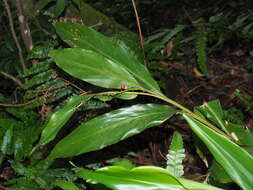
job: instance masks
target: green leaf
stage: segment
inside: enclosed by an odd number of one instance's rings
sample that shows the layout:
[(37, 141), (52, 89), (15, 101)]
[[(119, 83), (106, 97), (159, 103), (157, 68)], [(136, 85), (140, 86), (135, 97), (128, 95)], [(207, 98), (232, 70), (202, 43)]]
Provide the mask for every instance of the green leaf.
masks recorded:
[(211, 121), (220, 128), (228, 134), (228, 132), (226, 128), (225, 123), (223, 120), (224, 116), (224, 113), (219, 100), (215, 100), (211, 101), (202, 105), (202, 106), (195, 108), (196, 110), (201, 112), (207, 119)]
[(212, 165), (210, 169), (210, 173), (211, 173), (210, 177), (214, 179), (217, 182), (226, 184), (224, 183), (231, 183), (233, 182), (231, 178), (229, 176), (224, 170), (223, 167), (214, 160), (212, 163)]
[(195, 46), (197, 57), (197, 61), (200, 69), (203, 74), (207, 76), (208, 74), (207, 62), (206, 47), (207, 39), (206, 34), (204, 28), (200, 27), (199, 31), (197, 33), (196, 38), (196, 42)]
[(112, 61), (120, 67), (120, 66), (127, 70), (140, 84), (144, 88), (160, 94), (161, 94), (159, 87), (155, 80), (151, 76), (148, 70), (139, 62), (137, 57), (122, 41), (115, 39), (107, 37), (99, 33), (94, 30), (82, 25), (75, 23), (70, 23), (61, 22), (54, 24), (57, 32), (63, 40), (67, 43), (72, 47), (78, 47), (92, 50), (102, 55), (108, 59)]
[(76, 185), (69, 181), (61, 180), (59, 180), (54, 183), (55, 185), (60, 187), (61, 188), (65, 190), (80, 190)]
[(6, 108), (5, 111), (6, 111), (10, 114), (14, 116), (16, 118), (24, 122), (33, 121), (35, 121), (37, 117), (37, 114), (36, 113), (31, 111), (29, 112), (28, 112), (22, 108), (13, 108), (9, 107), (11, 108)]
[(240, 143), (241, 144), (248, 146), (253, 146), (253, 131), (248, 129), (242, 128), (245, 126), (231, 123), (228, 123), (227, 127), (231, 136), (234, 136)]
[(76, 129), (70, 134), (59, 142), (54, 148), (48, 158), (69, 157), (79, 155), (88, 152), (101, 149), (107, 146), (118, 142), (129, 137), (139, 133), (147, 128), (155, 126), (160, 124), (169, 118), (174, 114), (176, 110), (171, 107), (163, 105), (153, 104), (146, 104), (142, 105), (135, 105), (130, 107), (119, 109), (97, 117), (83, 124)]
[(56, 6), (55, 4), (53, 7), (51, 7), (49, 11), (51, 12), (53, 18), (55, 18), (59, 17), (62, 12), (64, 11), (66, 4), (66, 0), (57, 0)]
[[(47, 41), (39, 45), (36, 45), (32, 50), (28, 52), (27, 60), (32, 59), (44, 59), (49, 57), (49, 51), (53, 49), (54, 49), (54, 47), (58, 45), (57, 42), (58, 41)], [(28, 69), (28, 73), (30, 69), (34, 67), (34, 68), (38, 67), (36, 66), (41, 64), (42, 63), (38, 63), (32, 66), (32, 67)], [(27, 73), (27, 70), (24, 72)], [(41, 67), (40, 65), (39, 68)]]
[(137, 94), (132, 94), (131, 92), (131, 94), (126, 92), (125, 93), (121, 93), (117, 95), (116, 94), (116, 98), (126, 100), (131, 100), (136, 98), (137, 96)]
[(173, 174), (178, 177), (180, 177), (184, 174), (183, 165), (182, 163), (184, 158), (185, 158), (185, 150), (183, 146), (183, 140), (181, 134), (178, 132), (174, 132), (172, 140), (167, 156), (167, 167), (166, 169)]
[(0, 93), (0, 102), (3, 103), (1, 102), (8, 103), (11, 101), (9, 99), (5, 97)]
[(116, 63), (112, 60), (108, 59), (101, 55), (93, 51), (82, 49), (75, 48), (75, 49), (70, 48), (68, 49), (50, 51), (52, 52), (50, 54), (58, 66), (71, 75), (78, 78), (82, 80), (101, 87), (109, 88), (113, 88), (120, 89), (120, 85), (124, 85), (128, 88), (142, 88), (138, 83), (131, 75), (130, 73), (121, 66)]
[(129, 170), (125, 168), (117, 166), (110, 166), (94, 171), (84, 169), (80, 169), (77, 175), (84, 179), (88, 182), (95, 183), (101, 183), (112, 189), (117, 190), (128, 190), (132, 189), (137, 190), (187, 190), (191, 189), (212, 190), (221, 190), (215, 187), (204, 184), (199, 183), (192, 181), (186, 180), (182, 178), (177, 178), (163, 168), (155, 167), (151, 166), (139, 167)]
[(30, 88), (37, 85), (41, 84), (47, 81), (52, 78), (53, 71), (51, 70), (49, 70), (38, 74), (31, 79), (26, 83), (21, 86), (21, 88), (26, 89)]
[(77, 96), (70, 98), (66, 105), (62, 108), (57, 111), (53, 114), (52, 115), (46, 124), (41, 136), (39, 143), (40, 147), (42, 145), (44, 145), (54, 139), (57, 134), (59, 131), (65, 124), (70, 118), (77, 109), (78, 105), (87, 101), (92, 97), (89, 95), (79, 95), (81, 96)]
[(218, 163), (224, 168), (226, 172), (242, 189), (247, 190), (252, 189), (253, 185), (253, 157), (245, 150), (227, 138), (219, 134), (198, 121), (192, 118), (186, 114), (182, 114), (187, 121), (194, 132), (206, 145)]
[(39, 11), (47, 6), (50, 2), (55, 1), (53, 0), (41, 0), (36, 3), (36, 7), (37, 11)]
[(11, 148), (13, 136), (13, 126), (11, 126), (11, 128), (10, 126), (3, 137), (2, 145), (1, 146), (1, 150), (3, 154), (11, 154), (12, 152)]

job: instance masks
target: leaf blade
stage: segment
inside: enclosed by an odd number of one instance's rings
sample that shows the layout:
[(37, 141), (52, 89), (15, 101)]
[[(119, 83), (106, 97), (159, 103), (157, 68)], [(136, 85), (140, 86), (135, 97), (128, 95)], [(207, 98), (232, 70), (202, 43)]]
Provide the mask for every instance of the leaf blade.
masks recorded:
[(125, 85), (128, 88), (142, 88), (134, 78), (125, 69), (121, 67), (111, 60), (106, 58), (99, 54), (93, 51), (84, 49), (72, 48), (68, 48), (61, 50), (54, 50), (50, 52), (51, 57), (53, 58), (57, 65), (65, 71), (73, 76), (78, 78), (82, 80), (101, 87), (108, 88), (114, 88), (119, 89), (121, 85)]
[(207, 146), (215, 158), (217, 162), (221, 165), (233, 180), (241, 187), (245, 190), (250, 190), (253, 186), (253, 181), (249, 179), (253, 179), (253, 167), (252, 169), (253, 161), (253, 157), (249, 153), (239, 146), (225, 137), (221, 135), (207, 127), (203, 124), (192, 118), (186, 114), (183, 114), (183, 116), (187, 121), (192, 129)]
[(40, 146), (44, 145), (53, 140), (59, 131), (66, 123), (76, 110), (78, 105), (81, 103), (88, 101), (91, 97), (90, 95), (83, 95), (79, 96), (76, 96), (71, 98), (64, 107), (57, 111), (51, 116), (49, 120), (46, 124), (44, 129), (43, 129), (41, 137), (39, 142), (39, 146)]
[(123, 66), (128, 72), (132, 74), (137, 81), (146, 89), (150, 90), (159, 94), (162, 94), (158, 85), (154, 79), (151, 76), (148, 70), (139, 62), (137, 57), (134, 54), (124, 43), (119, 40), (107, 37), (99, 33), (94, 30), (82, 25), (75, 23), (68, 23), (61, 22), (54, 24), (57, 32), (63, 40), (67, 43), (72, 47), (78, 47), (93, 50), (102, 55), (112, 60), (119, 65)]
[(177, 178), (167, 171), (162, 168), (151, 166), (137, 167), (130, 170), (117, 166), (110, 166), (94, 171), (84, 169), (80, 169), (76, 175), (90, 182), (101, 183), (115, 190), (127, 190), (131, 189), (136, 190), (186, 190), (190, 189), (213, 190), (222, 190), (216, 187), (188, 180), (181, 178)]
[(77, 128), (70, 134), (59, 142), (54, 148), (48, 158), (69, 157), (96, 150), (101, 149), (106, 146), (110, 145), (134, 135), (148, 128), (153, 126), (158, 125), (172, 116), (176, 111), (174, 108), (167, 106), (155, 104), (146, 104), (142, 105), (137, 105), (119, 109), (97, 117), (81, 125)]

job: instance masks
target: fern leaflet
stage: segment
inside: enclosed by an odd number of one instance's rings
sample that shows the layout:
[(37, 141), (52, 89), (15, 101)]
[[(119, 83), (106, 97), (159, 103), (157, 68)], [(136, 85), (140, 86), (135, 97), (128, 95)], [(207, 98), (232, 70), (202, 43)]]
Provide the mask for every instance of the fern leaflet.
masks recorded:
[(206, 47), (206, 43), (207, 39), (206, 34), (203, 28), (201, 28), (197, 33), (196, 37), (195, 48), (196, 53), (197, 57), (197, 62), (199, 66), (200, 70), (203, 74), (207, 76), (208, 74), (207, 62)]
[(173, 174), (178, 177), (181, 177), (184, 173), (182, 162), (185, 157), (185, 150), (183, 147), (183, 140), (181, 134), (178, 132), (174, 132), (172, 140), (167, 156), (167, 165), (166, 169)]

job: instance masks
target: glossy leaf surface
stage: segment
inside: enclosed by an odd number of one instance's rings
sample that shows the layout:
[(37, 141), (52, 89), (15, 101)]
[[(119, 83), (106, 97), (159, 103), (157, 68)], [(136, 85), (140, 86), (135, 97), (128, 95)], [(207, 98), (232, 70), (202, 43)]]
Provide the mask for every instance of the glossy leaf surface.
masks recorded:
[(163, 105), (153, 104), (146, 104), (142, 105), (135, 105), (130, 107), (119, 109), (97, 117), (81, 125), (70, 134), (59, 142), (52, 151), (49, 158), (68, 157), (75, 156), (84, 153), (92, 151), (101, 149), (107, 146), (118, 142), (129, 137), (139, 133), (147, 128), (155, 126), (160, 124), (169, 118), (174, 114), (176, 110), (171, 107)]
[(227, 138), (217, 133), (198, 121), (197, 121), (186, 114), (182, 114), (187, 121), (194, 132), (206, 145), (218, 163), (224, 168), (226, 172), (242, 189), (247, 190), (252, 189), (253, 185), (253, 157), (249, 153), (239, 146)]
[(57, 32), (63, 40), (67, 43), (72, 47), (78, 47), (92, 50), (104, 56), (115, 63), (119, 66), (123, 66), (139, 83), (143, 88), (150, 90), (157, 93), (161, 93), (159, 87), (156, 82), (151, 76), (148, 70), (140, 63), (135, 55), (122, 41), (115, 39), (107, 37), (99, 33), (94, 30), (82, 25), (75, 23), (70, 23), (60, 22), (55, 24), (55, 27)]
[(39, 145), (43, 145), (53, 140), (59, 131), (70, 118), (76, 110), (78, 105), (87, 101), (92, 97), (89, 95), (80, 95), (82, 96), (77, 96), (70, 98), (66, 105), (62, 108), (55, 112), (50, 118), (46, 124), (46, 125), (42, 133), (40, 140)]
[(58, 66), (71, 75), (78, 78), (82, 80), (101, 87), (110, 88), (114, 88), (119, 89), (121, 85), (125, 85), (128, 88), (141, 88), (141, 87), (128, 71), (118, 64), (111, 60), (93, 51), (88, 50), (84, 49), (74, 48), (67, 48), (69, 49), (57, 50), (53, 50), (50, 54)]
[(162, 168), (150, 166), (143, 167), (139, 167), (129, 170), (122, 167), (116, 166), (110, 166), (112, 167), (107, 167), (94, 171), (87, 170), (82, 168), (77, 174), (80, 178), (81, 177), (89, 182), (101, 183), (112, 189), (117, 190), (177, 190), (188, 190), (192, 189), (211, 190), (216, 190), (220, 189), (208, 185), (199, 183), (192, 181), (186, 180), (182, 178), (178, 178), (174, 177), (171, 173)]

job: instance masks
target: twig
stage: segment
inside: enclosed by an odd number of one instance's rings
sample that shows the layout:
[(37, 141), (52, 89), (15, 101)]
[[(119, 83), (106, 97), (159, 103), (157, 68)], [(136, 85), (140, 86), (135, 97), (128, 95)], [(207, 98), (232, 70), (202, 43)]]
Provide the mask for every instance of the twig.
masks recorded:
[(33, 44), (31, 35), (29, 26), (27, 22), (27, 20), (24, 14), (24, 12), (21, 1), (20, 0), (16, 0), (16, 4), (18, 16), (18, 18), (20, 25), (20, 29), (24, 43), (26, 47), (27, 51), (29, 51), (33, 48)]
[(135, 1), (136, 0), (130, 0), (132, 1), (132, 5), (134, 10), (135, 15), (138, 29), (139, 34), (140, 42), (142, 49), (144, 49), (144, 41), (141, 28), (140, 22), (136, 6)]
[(9, 5), (7, 1), (8, 0), (3, 0), (5, 8), (6, 9), (9, 21), (9, 23), (12, 35), (17, 47), (20, 61), (21, 66), (24, 72), (26, 70), (26, 66), (24, 60), (22, 49), (17, 37), (14, 27), (13, 20), (10, 9)]
[(83, 94), (84, 92), (86, 95), (87, 92), (80, 88), (76, 85), (69, 81), (63, 78), (61, 79), (64, 80), (66, 84), (68, 84), (81, 91), (79, 92)]
[(36, 101), (36, 99), (34, 99), (30, 101), (25, 103), (19, 104), (4, 104), (0, 103), (0, 106), (7, 107), (22, 107), (26, 105), (30, 104)]
[(13, 76), (5, 72), (1, 71), (0, 70), (0, 74), (7, 78), (12, 80), (17, 84), (20, 86), (24, 85), (23, 84), (20, 80)]

